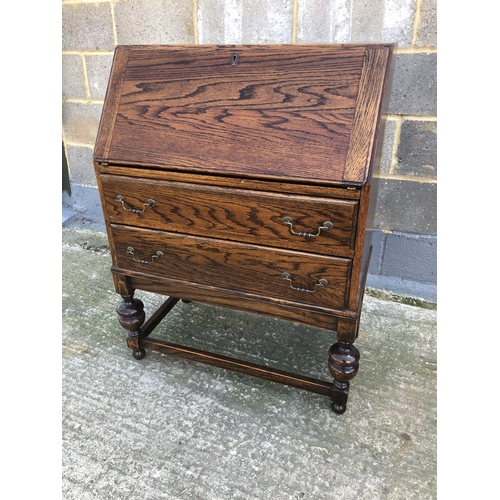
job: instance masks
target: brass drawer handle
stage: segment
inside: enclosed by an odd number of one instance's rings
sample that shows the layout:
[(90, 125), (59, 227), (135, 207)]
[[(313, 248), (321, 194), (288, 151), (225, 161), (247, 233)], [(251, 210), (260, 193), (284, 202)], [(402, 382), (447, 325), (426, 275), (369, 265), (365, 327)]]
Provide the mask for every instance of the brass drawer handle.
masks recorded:
[(319, 236), (322, 230), (329, 230), (333, 228), (333, 223), (330, 221), (326, 221), (319, 227), (317, 232), (316, 234), (312, 233), (302, 232), (295, 232), (293, 229), (293, 222), (291, 218), (292, 217), (286, 216), (283, 219), (283, 223), (289, 226), (291, 234), (300, 236), (309, 237), (315, 237)]
[(156, 252), (152, 254), (151, 261), (149, 261), (141, 259), (136, 259), (134, 256), (134, 251), (135, 251), (133, 247), (129, 246), (127, 249), (127, 253), (131, 255), (134, 261), (143, 264), (150, 264), (154, 262), (154, 259), (159, 259), (163, 257), (163, 253), (160, 251), (156, 251)]
[(302, 292), (313, 293), (317, 290), (318, 287), (325, 287), (329, 284), (327, 280), (322, 278), (318, 280), (318, 281), (315, 285), (313, 290), (309, 289), (297, 287), (293, 286), (292, 283), (291, 275), (289, 273), (285, 272), (282, 275), (283, 280), (286, 280), (290, 282), (290, 287), (295, 290)]
[(141, 210), (134, 208), (127, 208), (125, 205), (125, 199), (123, 195), (118, 195), (116, 199), (116, 201), (121, 202), (124, 209), (125, 210), (129, 212), (136, 213), (143, 213), (149, 205), (149, 207), (154, 207), (155, 203), (156, 202), (152, 199), (148, 199), (143, 205), (143, 209)]

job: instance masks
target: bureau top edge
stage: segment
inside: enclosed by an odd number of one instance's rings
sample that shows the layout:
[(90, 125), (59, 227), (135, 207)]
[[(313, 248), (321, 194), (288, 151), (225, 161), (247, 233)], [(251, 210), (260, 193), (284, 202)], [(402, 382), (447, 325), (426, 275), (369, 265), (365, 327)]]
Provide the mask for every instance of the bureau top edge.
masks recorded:
[(237, 44), (155, 44), (118, 44), (114, 49), (123, 50), (158, 50), (187, 49), (191, 50), (199, 47), (201, 50), (233, 48), (239, 48), (246, 47), (264, 51), (270, 48), (289, 48), (295, 51), (296, 50), (315, 48), (339, 48), (347, 50), (373, 48), (386, 48), (393, 49), (397, 46), (396, 42), (392, 42), (342, 43), (328, 43), (321, 42), (317, 43), (308, 43), (294, 44), (290, 43), (276, 44), (245, 44), (241, 43)]

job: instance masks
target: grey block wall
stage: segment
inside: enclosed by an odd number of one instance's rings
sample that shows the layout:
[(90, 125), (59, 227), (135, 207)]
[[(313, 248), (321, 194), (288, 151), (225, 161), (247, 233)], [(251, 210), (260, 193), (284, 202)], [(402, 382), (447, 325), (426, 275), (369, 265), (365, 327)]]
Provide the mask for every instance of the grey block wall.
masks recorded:
[(71, 200), (65, 192), (63, 201), (71, 204), (74, 212), (95, 223), (103, 222), (91, 159), (114, 49), (117, 44), (280, 43), (336, 43), (380, 41), (397, 43), (393, 83), (386, 123), (380, 172), (377, 176), (378, 192), (373, 251), (368, 286), (390, 292), (436, 301), (436, 285), (437, 223), (436, 219), (437, 157), (437, 29), (436, 0), (257, 0), (102, 0), (98, 2), (62, 0), (62, 109), (63, 135), (71, 182)]

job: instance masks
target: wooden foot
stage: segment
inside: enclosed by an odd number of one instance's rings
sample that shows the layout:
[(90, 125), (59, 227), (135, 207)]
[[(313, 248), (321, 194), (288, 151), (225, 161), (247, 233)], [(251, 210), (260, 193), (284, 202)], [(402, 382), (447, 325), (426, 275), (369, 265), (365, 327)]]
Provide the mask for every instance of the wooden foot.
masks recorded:
[(127, 342), (128, 347), (133, 350), (133, 357), (138, 360), (144, 358), (145, 352), (141, 345), (141, 327), (145, 320), (145, 316), (143, 303), (138, 299), (133, 299), (133, 293), (130, 295), (122, 295), (123, 301), (118, 305), (117, 310), (120, 324), (128, 331)]
[(133, 352), (133, 357), (137, 360), (143, 359), (145, 357), (146, 353), (144, 349), (140, 348), (141, 349), (135, 350)]
[(344, 342), (337, 342), (329, 349), (329, 360), (328, 364), (330, 372), (334, 378), (331, 390), (332, 409), (335, 413), (340, 414), (345, 413), (348, 397), (350, 381), (358, 373), (360, 355), (359, 351), (355, 346), (350, 343)]

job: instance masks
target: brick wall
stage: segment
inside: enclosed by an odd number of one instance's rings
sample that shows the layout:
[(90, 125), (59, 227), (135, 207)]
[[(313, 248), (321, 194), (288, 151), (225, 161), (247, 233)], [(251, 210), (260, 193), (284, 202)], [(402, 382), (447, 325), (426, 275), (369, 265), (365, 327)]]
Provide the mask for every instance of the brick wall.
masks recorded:
[(103, 222), (91, 159), (114, 48), (116, 44), (235, 43), (328, 43), (386, 41), (397, 43), (394, 78), (388, 114), (378, 192), (374, 248), (368, 285), (375, 288), (435, 300), (436, 288), (437, 88), (436, 0), (272, 0), (104, 0), (94, 1), (62, 0), (62, 100), (63, 134), (70, 174), (73, 211), (93, 221)]

